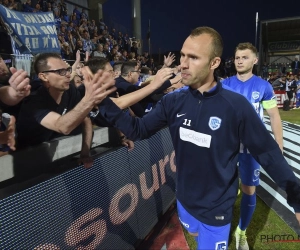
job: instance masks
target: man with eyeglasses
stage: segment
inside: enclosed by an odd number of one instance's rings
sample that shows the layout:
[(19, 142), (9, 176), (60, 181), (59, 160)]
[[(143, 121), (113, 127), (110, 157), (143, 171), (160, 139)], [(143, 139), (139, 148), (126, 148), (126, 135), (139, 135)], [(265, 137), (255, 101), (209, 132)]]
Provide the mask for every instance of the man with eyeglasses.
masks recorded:
[(84, 84), (86, 89), (85, 94), (82, 99), (80, 93), (70, 82), (70, 76), (73, 68), (67, 66), (58, 53), (45, 53), (39, 55), (35, 58), (34, 67), (36, 73), (43, 84), (36, 92), (25, 99), (22, 105), (17, 124), (18, 138), (18, 145), (21, 147), (35, 145), (65, 135), (81, 133), (79, 125), (82, 125), (83, 140), (82, 145), (81, 158), (85, 167), (90, 167), (92, 163), (89, 153), (92, 137), (92, 125), (88, 115), (94, 106), (99, 103), (109, 94), (116, 90), (113, 88), (109, 89), (115, 84), (108, 72), (96, 73), (93, 79), (89, 78), (84, 68), (85, 78)]

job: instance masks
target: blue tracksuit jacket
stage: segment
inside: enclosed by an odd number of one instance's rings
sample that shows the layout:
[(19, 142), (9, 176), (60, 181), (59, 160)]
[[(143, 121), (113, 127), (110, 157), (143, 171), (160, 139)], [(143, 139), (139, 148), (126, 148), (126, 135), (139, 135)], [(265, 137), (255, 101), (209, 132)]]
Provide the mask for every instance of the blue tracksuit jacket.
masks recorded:
[(239, 94), (227, 89), (219, 82), (214, 90), (202, 94), (197, 90), (189, 88), (164, 96), (150, 112), (142, 118), (131, 117), (126, 115), (110, 100), (106, 99), (102, 102), (100, 111), (105, 118), (112, 123), (132, 140), (147, 138), (163, 127), (167, 125), (170, 131), (176, 155), (177, 177), (177, 198), (184, 207), (190, 214), (203, 223), (215, 226), (220, 226), (231, 223), (233, 207), (237, 194), (238, 183), (237, 164), (240, 142), (246, 146), (254, 157), (281, 188), (287, 191), (288, 197), (288, 202), (296, 211), (300, 212), (300, 187), (297, 179), (284, 158), (277, 144), (266, 129), (253, 108), (246, 98)]

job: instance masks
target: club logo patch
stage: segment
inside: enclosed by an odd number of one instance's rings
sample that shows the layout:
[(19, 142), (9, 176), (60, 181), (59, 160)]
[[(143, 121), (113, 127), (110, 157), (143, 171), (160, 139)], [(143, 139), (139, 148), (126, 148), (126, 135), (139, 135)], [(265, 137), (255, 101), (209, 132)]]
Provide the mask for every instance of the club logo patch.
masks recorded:
[(209, 126), (212, 130), (216, 130), (220, 128), (221, 124), (221, 119), (217, 117), (210, 117), (208, 125), (209, 125)]
[(221, 241), (223, 242), (216, 242), (216, 245), (215, 250), (226, 250), (227, 248), (227, 242), (225, 241)]
[(252, 93), (252, 98), (255, 100), (259, 98), (260, 94), (259, 92), (255, 91), (253, 92)]
[(255, 177), (259, 177), (260, 173), (260, 171), (261, 170), (258, 169), (254, 170), (254, 175)]

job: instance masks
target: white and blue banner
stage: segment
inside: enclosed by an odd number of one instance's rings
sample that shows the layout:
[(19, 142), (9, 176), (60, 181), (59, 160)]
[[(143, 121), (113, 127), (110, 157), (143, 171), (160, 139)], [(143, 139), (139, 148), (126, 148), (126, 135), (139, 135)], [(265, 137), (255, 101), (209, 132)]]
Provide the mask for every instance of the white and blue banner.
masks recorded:
[(55, 52), (60, 53), (60, 48), (57, 36), (56, 28), (53, 13), (51, 12), (43, 12), (33, 13), (13, 11), (0, 5), (0, 20), (2, 24), (6, 30), (13, 40), (16, 48), (20, 53), (25, 54), (33, 54), (33, 55), (44, 52)]

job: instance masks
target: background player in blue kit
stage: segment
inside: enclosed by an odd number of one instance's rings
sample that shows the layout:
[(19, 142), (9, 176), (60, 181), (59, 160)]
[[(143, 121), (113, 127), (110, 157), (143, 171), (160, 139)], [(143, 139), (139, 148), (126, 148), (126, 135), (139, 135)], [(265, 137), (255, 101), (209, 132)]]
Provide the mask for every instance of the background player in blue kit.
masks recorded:
[(182, 83), (188, 87), (164, 96), (149, 113), (141, 118), (125, 115), (108, 97), (101, 102), (99, 110), (104, 117), (132, 140), (143, 139), (152, 135), (163, 127), (168, 126), (176, 154), (176, 171), (177, 175), (176, 188), (176, 194), (179, 218), (183, 226), (197, 238), (197, 249), (219, 249), (226, 250), (228, 246), (228, 240), (234, 204), (236, 199), (238, 186), (238, 176), (237, 165), (239, 153), (240, 142), (247, 146), (252, 155), (263, 167), (271, 177), (287, 194), (287, 202), (294, 208), (297, 220), (300, 221), (300, 185), (297, 178), (284, 158), (280, 149), (245, 97), (228, 89), (215, 79), (214, 71), (220, 64), (223, 47), (222, 39), (219, 33), (210, 27), (200, 27), (193, 30), (184, 43), (181, 50), (181, 69)]
[[(258, 61), (256, 48), (250, 43), (240, 43), (236, 48), (234, 61), (237, 74), (227, 79), (223, 80), (223, 84), (228, 86), (237, 92), (245, 96), (247, 99), (253, 106), (261, 120), (263, 120), (263, 109), (265, 109), (270, 117), (271, 126), (275, 139), (282, 151), (283, 149), (283, 140), (281, 120), (277, 106), (277, 101), (271, 85), (266, 81), (254, 75), (252, 72), (254, 66)], [(248, 250), (249, 248), (246, 238), (246, 229), (250, 222), (256, 206), (256, 188), (259, 184), (260, 165), (256, 161), (250, 154), (248, 150), (242, 145), (239, 157), (239, 167), (241, 182), (242, 195), (240, 211), (240, 217), (239, 224), (235, 232), (236, 240), (236, 248), (239, 250)]]

